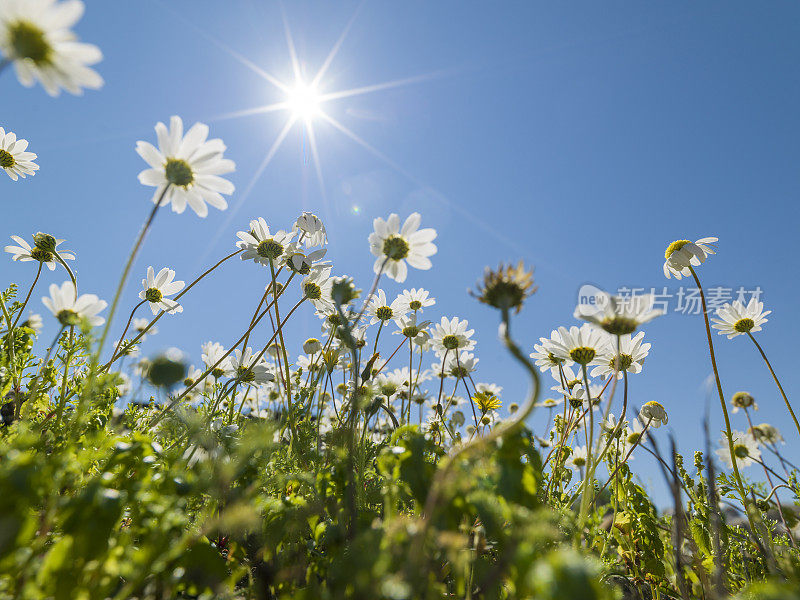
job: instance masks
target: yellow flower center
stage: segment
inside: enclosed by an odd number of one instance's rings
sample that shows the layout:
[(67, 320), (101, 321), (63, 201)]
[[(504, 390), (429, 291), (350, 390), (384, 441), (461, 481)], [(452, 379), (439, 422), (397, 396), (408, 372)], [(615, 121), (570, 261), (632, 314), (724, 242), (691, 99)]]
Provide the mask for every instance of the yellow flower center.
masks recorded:
[(0, 168), (8, 169), (14, 166), (16, 162), (12, 154), (5, 150), (0, 149)]
[(269, 239), (262, 241), (257, 247), (256, 251), (259, 256), (272, 260), (276, 259), (284, 253), (284, 246), (272, 238)]
[(180, 187), (187, 188), (194, 180), (194, 175), (190, 166), (185, 160), (169, 158), (165, 166), (165, 172), (166, 178), (169, 183)]
[(408, 242), (403, 238), (397, 235), (391, 235), (384, 241), (383, 250), (384, 254), (389, 258), (393, 260), (402, 260), (408, 256), (410, 249)]
[(733, 326), (736, 331), (742, 333), (746, 333), (752, 330), (755, 325), (753, 320), (749, 318), (744, 318), (737, 321)]
[(24, 21), (20, 21), (11, 25), (9, 29), (10, 43), (16, 58), (21, 59), (30, 59), (37, 65), (42, 65), (50, 62), (52, 55), (52, 48), (46, 39), (45, 34), (41, 29), (30, 23)]
[(155, 303), (159, 302), (163, 299), (163, 294), (156, 288), (149, 288), (145, 293), (145, 298), (148, 302)]
[(570, 351), (570, 358), (577, 363), (582, 365), (586, 365), (590, 363), (594, 358), (596, 353), (595, 349), (587, 347), (576, 347)]
[(393, 311), (390, 307), (386, 306), (381, 306), (376, 311), (376, 317), (382, 321), (386, 321), (391, 319), (393, 315)]
[(665, 252), (665, 259), (669, 259), (672, 254), (676, 251), (682, 249), (686, 245), (690, 243), (690, 240), (678, 240), (671, 243), (667, 248)]

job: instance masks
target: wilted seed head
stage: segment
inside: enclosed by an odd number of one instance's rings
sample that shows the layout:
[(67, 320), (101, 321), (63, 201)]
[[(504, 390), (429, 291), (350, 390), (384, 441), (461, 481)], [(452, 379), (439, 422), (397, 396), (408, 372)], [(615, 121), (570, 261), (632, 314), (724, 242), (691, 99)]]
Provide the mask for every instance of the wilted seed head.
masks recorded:
[(741, 391), (735, 393), (732, 398), (731, 402), (734, 407), (741, 408), (751, 408), (754, 404), (754, 398), (747, 392)]
[(167, 388), (171, 387), (186, 377), (187, 367), (180, 352), (174, 351), (167, 351), (167, 352), (154, 358), (150, 363), (148, 368), (147, 375), (148, 379), (154, 386)]
[(339, 305), (344, 305), (351, 302), (360, 296), (361, 290), (357, 289), (354, 284), (353, 279), (349, 277), (338, 277), (333, 282), (331, 290), (331, 298)]
[(37, 232), (33, 237), (35, 247), (43, 251), (50, 252), (50, 253), (55, 252), (57, 243), (55, 238), (51, 235), (40, 232)]
[(481, 302), (502, 310), (515, 309), (518, 313), (525, 299), (536, 291), (537, 287), (533, 285), (533, 272), (526, 270), (521, 259), (516, 266), (500, 264), (495, 271), (487, 267), (484, 274), (483, 280), (478, 282), (476, 291), (471, 293)]

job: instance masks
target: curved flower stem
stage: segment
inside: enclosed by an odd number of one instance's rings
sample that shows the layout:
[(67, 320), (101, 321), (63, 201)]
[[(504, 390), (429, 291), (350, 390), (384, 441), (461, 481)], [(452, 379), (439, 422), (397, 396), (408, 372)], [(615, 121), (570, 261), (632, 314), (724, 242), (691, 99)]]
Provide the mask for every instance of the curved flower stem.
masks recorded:
[[(115, 344), (114, 355), (120, 352), (120, 355), (124, 354), (121, 345), (130, 326), (135, 313), (137, 309), (147, 302), (146, 298), (137, 304), (136, 304), (132, 310), (126, 325), (116, 345)], [(131, 347), (133, 346), (133, 342), (131, 342)]]
[(36, 285), (42, 272), (43, 264), (42, 262), (39, 262), (39, 266), (35, 277), (19, 311), (15, 319), (12, 327), (16, 327), (16, 326), (20, 319)]
[(387, 256), (381, 264), (379, 271), (376, 275), (370, 290), (366, 298), (365, 299), (361, 309), (351, 327), (355, 329), (364, 313), (372, 297), (375, 293), (377, 289), (379, 281), (387, 263), (388, 263), (389, 257)]
[(748, 331), (747, 334), (757, 348), (768, 368), (782, 396), (786, 406), (791, 415), (799, 434), (800, 432), (800, 424), (789, 402), (786, 394), (773, 368), (764, 351), (751, 332)]
[[(742, 504), (746, 509), (748, 501), (743, 482), (738, 467), (735, 452), (729, 414), (727, 408), (716, 361), (710, 325), (708, 315), (708, 309), (703, 289), (699, 279), (693, 267), (688, 266), (698, 288), (700, 294), (707, 337), (711, 361), (717, 389), (720, 402), (723, 413), (733, 472)], [(749, 511), (745, 510), (752, 531), (755, 532), (756, 528)]]
[(282, 329), (282, 325), (279, 310), (276, 272), (274, 266), (274, 262), (270, 259), (270, 269), (272, 278), (273, 305), (275, 312), (277, 327), (277, 333), (279, 337), (283, 359), (286, 370), (286, 376), (285, 383), (289, 413), (291, 415), (292, 401), (291, 376), (284, 338)]
[(576, 545), (578, 544), (588, 510), (589, 504), (589, 494), (590, 480), (592, 479), (594, 471), (592, 458), (593, 460), (592, 446), (594, 442), (594, 422), (592, 401), (587, 369), (586, 365), (582, 364), (582, 371), (588, 403), (589, 423), (589, 430), (586, 448), (587, 452), (586, 464), (587, 466), (583, 484), (582, 496), (581, 501), (578, 519), (578, 529), (576, 539)]
[(163, 199), (172, 184), (168, 184), (161, 193), (143, 226), (135, 242), (124, 268), (107, 317), (106, 324), (98, 344), (96, 355), (98, 359), (102, 351), (105, 341), (107, 337), (124, 288), (132, 266), (146, 235), (152, 224)]
[(75, 289), (76, 298), (77, 300), (77, 281), (75, 276), (73, 272), (64, 260), (58, 253), (54, 251), (53, 253), (56, 260), (66, 269)]

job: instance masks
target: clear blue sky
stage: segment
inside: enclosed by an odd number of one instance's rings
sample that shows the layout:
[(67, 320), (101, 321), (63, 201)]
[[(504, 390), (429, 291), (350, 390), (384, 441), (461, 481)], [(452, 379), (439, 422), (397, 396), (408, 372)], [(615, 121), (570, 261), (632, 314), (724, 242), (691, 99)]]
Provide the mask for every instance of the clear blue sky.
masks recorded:
[[(25, 90), (8, 70), (0, 77), (0, 125), (28, 139), (42, 169), (35, 178), (17, 183), (1, 178), (2, 238), (43, 230), (65, 238), (76, 253), (80, 287), (110, 300), (129, 248), (150, 207), (151, 190), (135, 180), (144, 163), (133, 150), (137, 140), (154, 141), (153, 124), (177, 113), (188, 123), (204, 120), (225, 143), (238, 168), (231, 178), (238, 188), (227, 213), (212, 210), (207, 219), (161, 212), (135, 267), (115, 328), (118, 334), (148, 265), (172, 267), (187, 282), (234, 247), (235, 232), (260, 215), (273, 227), (288, 227), (301, 209), (315, 211), (327, 224), (336, 272), (352, 274), (367, 289), (373, 265), (367, 242), (373, 217), (418, 210), (439, 235), (433, 271), (413, 272), (406, 285), (427, 287), (439, 301), (429, 314), (466, 317), (478, 330), (479, 379), (503, 385), (505, 402), (520, 401), (527, 383), (496, 342), (497, 315), (465, 294), (485, 266), (520, 258), (535, 266), (539, 291), (515, 322), (514, 333), (527, 349), (555, 326), (571, 323), (578, 288), (587, 281), (606, 288), (679, 286), (662, 275), (663, 250), (672, 239), (719, 236), (719, 253), (699, 270), (706, 285), (761, 287), (772, 316), (760, 338), (791, 396), (798, 397), (796, 337), (797, 257), (800, 107), (800, 7), (794, 2), (707, 2), (703, 3), (366, 1), (322, 83), (325, 92), (412, 78), (415, 82), (328, 103), (324, 109), (383, 154), (383, 160), (322, 122), (317, 127), (324, 183), (322, 194), (305, 137), (296, 127), (257, 182), (252, 177), (286, 119), (285, 112), (220, 119), (225, 114), (280, 101), (280, 92), (234, 56), (234, 52), (281, 79), (292, 80), (279, 4), (253, 0), (112, 3), (94, 0), (76, 29), (83, 40), (99, 45), (106, 58), (97, 68), (107, 82), (102, 91), (51, 99), (39, 88)], [(642, 375), (631, 377), (632, 404), (658, 400), (666, 406), (681, 449), (688, 453), (702, 445), (701, 418), (709, 397), (715, 442), (722, 422), (718, 402), (703, 387), (710, 368), (701, 317), (671, 313), (645, 328), (653, 346)], [(237, 262), (184, 297), (185, 313), (160, 320), (161, 333), (146, 343), (145, 353), (176, 344), (199, 360), (199, 344), (212, 338), (228, 345), (239, 336), (264, 284), (264, 270)], [(776, 424), (796, 449), (798, 440), (768, 373), (747, 339), (715, 338), (726, 395), (749, 389), (762, 407), (756, 418)], [(285, 9), (304, 70), (315, 73), (360, 3), (291, 1)], [(1, 277), (27, 286), (35, 267), (2, 260)], [(318, 324), (308, 311), (298, 337), (317, 333)], [(660, 475), (649, 467), (642, 475), (660, 489)], [(43, 284), (32, 305), (43, 315)], [(46, 272), (44, 284), (65, 279)], [(404, 287), (385, 281), (389, 295)], [(43, 340), (55, 333), (50, 319)]]

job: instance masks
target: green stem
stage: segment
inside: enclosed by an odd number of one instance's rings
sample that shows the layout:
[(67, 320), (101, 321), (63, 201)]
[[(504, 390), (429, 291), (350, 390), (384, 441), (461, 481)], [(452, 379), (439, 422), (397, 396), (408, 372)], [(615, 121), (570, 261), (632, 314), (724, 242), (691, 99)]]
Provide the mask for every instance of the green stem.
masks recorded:
[(754, 337), (751, 332), (747, 332), (748, 337), (750, 338), (760, 353), (772, 376), (782, 396), (786, 406), (791, 415), (799, 434), (800, 432), (800, 424), (789, 402), (786, 394), (770, 362), (761, 346)]
[(704, 320), (713, 372), (720, 402), (724, 418), (733, 471), (739, 494), (752, 531), (755, 532), (756, 528), (749, 511), (747, 508), (747, 497), (742, 479), (740, 475), (734, 450), (733, 437), (730, 423), (730, 419), (726, 404), (716, 361), (706, 301), (703, 289), (699, 279), (693, 267), (691, 265), (689, 268), (697, 286), (700, 294)]
[(0, 295), (0, 306), (2, 307), (2, 311), (7, 324), (8, 332), (7, 336), (9, 352), (9, 364), (11, 369), (12, 379), (15, 391), (19, 391), (19, 381), (16, 372), (16, 366), (14, 358), (14, 335), (13, 337), (14, 328), (12, 324), (11, 319), (1, 294)]
[(43, 266), (43, 262), (39, 262), (39, 266), (37, 270), (37, 273), (32, 284), (18, 313), (13, 323), (13, 327), (15, 327), (19, 321), (29, 300), (41, 274)]

